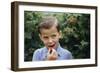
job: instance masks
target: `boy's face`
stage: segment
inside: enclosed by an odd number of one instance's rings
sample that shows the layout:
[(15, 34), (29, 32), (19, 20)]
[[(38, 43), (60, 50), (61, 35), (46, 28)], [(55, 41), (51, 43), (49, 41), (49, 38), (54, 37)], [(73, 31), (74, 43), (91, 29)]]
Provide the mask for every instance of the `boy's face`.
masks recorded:
[(56, 49), (59, 43), (59, 40), (61, 36), (61, 33), (59, 32), (58, 31), (56, 27), (57, 26), (53, 26), (49, 29), (41, 29), (40, 33), (41, 31), (40, 35), (39, 35), (45, 46), (49, 49)]

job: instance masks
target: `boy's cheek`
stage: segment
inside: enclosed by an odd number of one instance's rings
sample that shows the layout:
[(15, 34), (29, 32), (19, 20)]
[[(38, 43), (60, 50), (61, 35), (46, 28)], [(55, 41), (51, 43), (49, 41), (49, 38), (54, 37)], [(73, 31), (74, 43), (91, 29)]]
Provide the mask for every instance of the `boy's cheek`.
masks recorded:
[(41, 37), (42, 38), (40, 38), (43, 43), (46, 44), (48, 41)]

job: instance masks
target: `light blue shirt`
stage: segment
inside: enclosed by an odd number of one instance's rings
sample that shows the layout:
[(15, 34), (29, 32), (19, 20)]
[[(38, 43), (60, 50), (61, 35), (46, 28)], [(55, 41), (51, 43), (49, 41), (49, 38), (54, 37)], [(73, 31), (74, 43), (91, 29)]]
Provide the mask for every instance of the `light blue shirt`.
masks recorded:
[[(35, 61), (42, 61), (46, 60), (48, 51), (49, 50), (45, 47), (38, 49), (34, 52), (32, 60)], [(56, 60), (65, 60), (72, 59), (72, 55), (71, 52), (70, 52), (67, 50), (63, 48), (59, 45), (57, 49), (56, 50), (58, 55), (58, 59)]]

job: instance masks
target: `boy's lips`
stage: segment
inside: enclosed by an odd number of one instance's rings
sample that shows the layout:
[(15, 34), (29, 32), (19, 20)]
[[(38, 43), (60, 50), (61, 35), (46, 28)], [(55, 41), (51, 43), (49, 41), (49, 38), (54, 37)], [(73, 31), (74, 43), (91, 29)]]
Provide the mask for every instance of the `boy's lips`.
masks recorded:
[(51, 45), (49, 45), (50, 48), (54, 48), (55, 44)]

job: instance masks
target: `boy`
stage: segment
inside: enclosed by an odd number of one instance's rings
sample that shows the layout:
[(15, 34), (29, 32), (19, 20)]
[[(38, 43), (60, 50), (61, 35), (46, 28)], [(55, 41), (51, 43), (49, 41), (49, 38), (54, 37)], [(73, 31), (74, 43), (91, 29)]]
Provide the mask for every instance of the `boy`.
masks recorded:
[(72, 54), (67, 50), (62, 48), (59, 43), (59, 39), (61, 38), (61, 34), (57, 19), (54, 17), (49, 16), (49, 17), (44, 18), (41, 22), (38, 27), (39, 36), (43, 43), (44, 43), (45, 47), (38, 49), (34, 52), (33, 57), (33, 61), (38, 61), (53, 60), (63, 60), (72, 59)]

